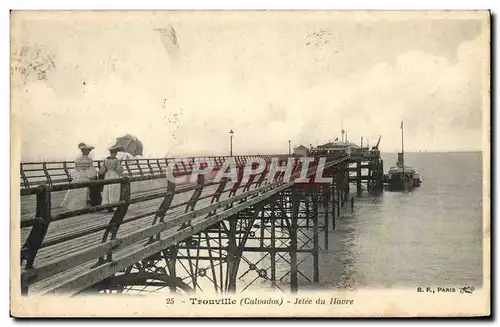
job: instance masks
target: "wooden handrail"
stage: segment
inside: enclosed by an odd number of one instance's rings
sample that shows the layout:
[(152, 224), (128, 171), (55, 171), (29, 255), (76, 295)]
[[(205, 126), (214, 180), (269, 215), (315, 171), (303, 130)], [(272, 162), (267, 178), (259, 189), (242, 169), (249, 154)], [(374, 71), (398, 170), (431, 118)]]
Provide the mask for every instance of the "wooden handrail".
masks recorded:
[[(53, 176), (64, 176), (67, 180), (71, 181), (70, 171), (74, 166), (74, 161), (48, 161), (44, 162), (24, 162), (20, 165), (22, 185), (24, 188), (28, 188), (32, 185), (47, 183), (51, 185)], [(283, 158), (290, 157), (287, 155), (280, 154), (278, 155), (249, 155), (233, 157), (227, 156), (217, 156), (173, 158), (131, 158), (122, 160), (124, 166), (130, 177), (134, 177), (134, 171), (141, 175), (145, 175), (141, 163), (145, 164), (149, 169), (149, 174), (154, 174), (153, 165), (158, 165), (160, 174), (164, 168), (159, 164), (165, 162), (165, 167), (170, 162), (191, 162), (197, 159), (207, 162), (214, 162), (219, 161), (224, 162), (230, 158), (239, 162), (244, 162), (246, 159), (259, 157), (263, 158), (269, 163), (272, 157)], [(102, 160), (94, 160), (94, 165), (99, 168), (102, 164)], [(38, 172), (42, 175), (30, 176), (26, 173)], [(30, 181), (31, 178), (43, 178), (43, 181)], [(133, 172), (130, 167), (131, 162), (137, 166)], [(49, 172), (60, 170), (61, 174), (52, 174)], [(48, 165), (60, 165), (60, 167), (48, 167)], [(34, 165), (42, 167), (36, 168), (29, 168)], [(62, 179), (54, 182), (63, 181)]]

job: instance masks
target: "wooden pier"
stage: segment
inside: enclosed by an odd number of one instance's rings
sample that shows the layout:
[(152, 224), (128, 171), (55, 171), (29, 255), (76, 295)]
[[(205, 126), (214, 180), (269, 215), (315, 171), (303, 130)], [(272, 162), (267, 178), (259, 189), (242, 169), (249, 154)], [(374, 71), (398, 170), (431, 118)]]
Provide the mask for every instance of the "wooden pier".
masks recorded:
[[(285, 285), (290, 285), (291, 291), (297, 292), (301, 278), (314, 283), (319, 281), (319, 248), (328, 248), (328, 232), (334, 228), (341, 209), (349, 199), (349, 183), (360, 185), (365, 180), (369, 190), (380, 190), (383, 164), (378, 153), (361, 158), (351, 155), (324, 156), (323, 177), (332, 177), (328, 183), (298, 182), (302, 167), (301, 158), (288, 155), (259, 156), (267, 166), (263, 171), (243, 181), (242, 172), (248, 159), (254, 160), (258, 156), (191, 158), (133, 159), (124, 162), (125, 174), (119, 179), (72, 184), (69, 173), (75, 164), (70, 162), (22, 163), (20, 181), (21, 290), (23, 294), (65, 294), (72, 295), (91, 292), (125, 292), (139, 286), (176, 292), (202, 292), (207, 284), (217, 293), (235, 292), (242, 276), (268, 282), (272, 288), (284, 290)], [(67, 211), (59, 206), (68, 189), (102, 186), (106, 184), (121, 184), (120, 202)], [(234, 160), (238, 171), (237, 181), (224, 178), (217, 182), (215, 176), (228, 160)], [(281, 166), (289, 160), (293, 162), (290, 181), (285, 178), (285, 170), (269, 177), (272, 158), (278, 158)], [(210, 162), (213, 171), (191, 180), (191, 173), (198, 162)], [(308, 177), (315, 176), (321, 156), (309, 165)], [(303, 264), (307, 260), (312, 261), (312, 271), (304, 271)], [(184, 182), (173, 182), (166, 177), (169, 173), (177, 179), (185, 178)], [(278, 264), (288, 267), (286, 272), (276, 270)], [(250, 286), (252, 282), (239, 288), (240, 292)], [(361, 175), (362, 168), (368, 169), (368, 175)], [(108, 213), (107, 208), (116, 208), (114, 212)], [(258, 259), (251, 253), (259, 253)], [(97, 168), (102, 162), (96, 161)]]

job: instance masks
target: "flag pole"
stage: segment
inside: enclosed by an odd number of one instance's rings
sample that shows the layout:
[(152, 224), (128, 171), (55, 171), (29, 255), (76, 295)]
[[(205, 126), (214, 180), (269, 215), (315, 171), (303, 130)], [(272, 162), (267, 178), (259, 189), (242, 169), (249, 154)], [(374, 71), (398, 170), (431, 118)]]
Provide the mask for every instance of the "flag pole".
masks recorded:
[(401, 123), (401, 135), (402, 139), (401, 137), (402, 145), (402, 159), (403, 175), (405, 171), (404, 170), (404, 129), (403, 120)]

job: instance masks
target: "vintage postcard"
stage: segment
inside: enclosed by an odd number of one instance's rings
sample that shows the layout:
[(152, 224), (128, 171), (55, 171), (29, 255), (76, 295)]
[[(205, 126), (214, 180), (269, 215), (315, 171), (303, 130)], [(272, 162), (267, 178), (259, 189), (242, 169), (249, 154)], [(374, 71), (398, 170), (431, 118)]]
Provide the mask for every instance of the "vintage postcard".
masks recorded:
[(11, 11), (11, 312), (14, 317), (469, 317), (490, 315), (490, 12), (481, 11)]

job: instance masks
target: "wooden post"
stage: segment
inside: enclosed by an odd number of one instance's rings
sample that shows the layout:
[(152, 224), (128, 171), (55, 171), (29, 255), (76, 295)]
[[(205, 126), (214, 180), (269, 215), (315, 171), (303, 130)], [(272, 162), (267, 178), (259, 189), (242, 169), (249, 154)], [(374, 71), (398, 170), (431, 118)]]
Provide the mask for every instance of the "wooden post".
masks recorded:
[(47, 169), (46, 162), (44, 162), (43, 165), (43, 171), (45, 176), (47, 180), (47, 183), (50, 185), (52, 185), (52, 182), (51, 177)]
[(140, 175), (140, 176), (144, 176), (143, 173), (142, 169), (140, 165), (139, 159), (134, 160), (136, 161), (136, 165), (137, 165)]
[[(106, 228), (103, 234), (103, 239), (102, 237), (101, 243), (105, 243), (107, 240), (109, 235), (111, 235), (110, 239), (112, 240), (116, 238), (119, 228), (128, 210), (131, 192), (130, 181), (130, 177), (123, 177), (120, 183), (120, 203), (115, 211)], [(99, 257), (98, 261), (93, 267), (99, 266), (105, 262), (104, 257)], [(112, 262), (112, 248), (107, 254), (106, 262)]]
[[(212, 274), (213, 284), (215, 293), (218, 294), (219, 291), (218, 286), (217, 278), (215, 269), (214, 260), (212, 253), (212, 249), (210, 241), (209, 233), (205, 231), (205, 238), (207, 245), (208, 251), (208, 255), (210, 259), (210, 266)], [(219, 253), (219, 260), (223, 260), (222, 259)], [(220, 261), (220, 266), (222, 266), (222, 261)], [(221, 282), (222, 284), (222, 279)]]
[[(224, 231), (223, 224), (223, 223), (221, 220), (218, 224), (218, 243), (220, 251), (219, 250), (219, 255), (221, 258), (222, 248), (222, 235)], [(223, 264), (219, 264), (219, 272), (220, 288), (223, 289), (224, 283), (224, 281)]]
[[(314, 190), (313, 193), (314, 200), (313, 205), (313, 262), (313, 282), (319, 282), (319, 239), (318, 235), (319, 231), (318, 220), (318, 190)], [(328, 229), (326, 225), (325, 232), (325, 248), (328, 248)], [(325, 216), (325, 222), (327, 225), (328, 219), (328, 210)]]
[(161, 166), (159, 158), (158, 160), (157, 158), (156, 163), (159, 169), (159, 174), (161, 175), (163, 174), (163, 170)]
[[(245, 245), (251, 232), (252, 227), (259, 214), (262, 210), (262, 206), (256, 206), (251, 218), (247, 225), (243, 225), (241, 219), (246, 219), (244, 216), (251, 210), (247, 209), (229, 218), (229, 223), (230, 227), (228, 235), (227, 263), (226, 286), (227, 292), (234, 293), (236, 290), (236, 284), (237, 274), (242, 256), (243, 252), (245, 249)], [(243, 237), (236, 237), (237, 232), (244, 230)], [(237, 245), (237, 239), (239, 242)]]
[(128, 173), (131, 178), (133, 175), (133, 174), (129, 165), (129, 159), (125, 159), (125, 166)]
[(35, 221), (28, 237), (25, 242), (21, 252), (21, 262), (26, 259), (26, 269), (32, 269), (36, 255), (42, 244), (51, 220), (51, 191), (48, 185), (44, 184), (37, 187), (38, 189), (36, 195), (36, 216)]
[(357, 167), (356, 168), (356, 174), (357, 180), (356, 178), (357, 193), (360, 194), (362, 190), (362, 171), (361, 167), (362, 163), (361, 160), (357, 160), (356, 163)]
[(229, 223), (230, 229), (227, 234), (228, 238), (227, 261), (227, 276), (226, 274), (227, 282), (227, 291), (233, 294), (236, 290), (236, 275), (235, 271), (237, 268), (237, 256), (236, 233), (236, 216), (229, 217)]
[[(168, 181), (167, 184), (167, 191), (163, 201), (158, 210), (155, 214), (155, 216), (153, 220), (152, 225), (154, 225), (158, 223), (162, 223), (164, 220), (166, 213), (170, 207), (170, 206), (175, 195), (175, 183)], [(159, 241), (160, 239), (160, 234), (162, 233), (158, 233), (155, 238), (154, 236), (150, 237), (149, 242)]]
[(270, 246), (272, 251), (270, 252), (271, 270), (271, 276), (272, 286), (273, 290), (275, 288), (276, 274), (276, 254), (275, 250), (276, 246), (276, 236), (275, 229), (276, 221), (275, 205), (274, 201), (270, 204), (271, 216), (270, 220), (271, 226), (271, 242)]
[[(328, 232), (329, 226), (328, 222), (329, 214), (328, 197), (327, 197), (329, 189), (329, 185), (328, 184), (323, 186), (323, 194), (322, 198), (323, 200), (322, 204), (325, 211), (324, 214), (325, 219), (324, 234), (324, 238), (325, 248), (328, 249)], [(317, 226), (314, 228), (318, 228), (317, 223), (318, 225), (318, 206), (316, 205), (313, 209), (313, 222), (314, 226)], [(317, 190), (315, 190), (314, 196), (317, 197)], [(314, 235), (316, 236), (318, 231), (314, 231)], [(316, 222), (314, 222), (314, 219), (316, 219)]]
[[(177, 279), (176, 271), (176, 267), (177, 259), (178, 249), (177, 245), (174, 245), (169, 248), (169, 258), (167, 267), (169, 271), (170, 276), (175, 279), (176, 277)], [(170, 290), (175, 293), (176, 291), (176, 286), (174, 285), (170, 285)]]
[(24, 166), (21, 162), (20, 167), (20, 171), (21, 177), (23, 181), (23, 184), (25, 188), (29, 188), (29, 182), (27, 177), (24, 171), (23, 166)]
[(264, 222), (265, 224), (264, 218), (265, 220), (264, 214), (264, 210), (262, 210), (260, 214), (260, 247), (263, 248), (264, 248), (264, 241), (265, 233), (265, 229)]
[(200, 197), (203, 191), (205, 184), (205, 179), (204, 175), (201, 174), (197, 176), (197, 184), (195, 189), (185, 208), (185, 212), (192, 211), (194, 211), (196, 204)]
[(290, 231), (290, 255), (291, 277), (291, 289), (292, 293), (297, 293), (298, 289), (298, 278), (297, 255), (297, 222), (299, 205), (299, 201), (296, 189), (292, 189), (292, 213), (290, 218), (291, 222)]
[(336, 214), (336, 203), (335, 184), (335, 179), (333, 179), (332, 184), (332, 188), (331, 192), (332, 196), (332, 230), (335, 230), (336, 226), (336, 220), (335, 222)]
[(147, 160), (147, 164), (151, 175), (152, 176), (154, 175), (154, 171), (151, 164), (150, 159), (145, 159)]
[(310, 207), (309, 195), (307, 191), (305, 193), (304, 191), (305, 200), (304, 198), (305, 206), (305, 214), (307, 218), (306, 221), (306, 229), (309, 229), (310, 225), (309, 219)]
[(367, 189), (369, 190), (373, 189), (373, 188), (376, 183), (376, 175), (375, 177), (373, 173), (374, 171), (374, 163), (373, 159), (370, 159), (368, 166), (368, 172), (367, 185)]
[(349, 194), (349, 171), (348, 169), (344, 169), (344, 201), (347, 201)]
[(377, 180), (378, 186), (378, 190), (382, 190), (383, 188), (383, 181), (382, 181), (384, 174), (384, 166), (383, 161), (380, 157), (378, 163), (377, 169), (378, 167), (378, 176)]
[(340, 167), (339, 167), (336, 174), (336, 184), (337, 188), (336, 193), (337, 203), (336, 208), (337, 206), (337, 217), (341, 216), (340, 215), (341, 200), (342, 194), (342, 181), (341, 176)]
[[(67, 167), (67, 163), (65, 160), (63, 163), (63, 168), (67, 177), (68, 182), (70, 183), (72, 180), (71, 175)], [(100, 163), (98, 160), (98, 168), (100, 168)]]
[(340, 166), (340, 175), (339, 173), (340, 181), (340, 186), (341, 186), (340, 190), (339, 190), (341, 194), (340, 195), (341, 206), (343, 207), (346, 199), (345, 198), (345, 183), (346, 185), (345, 178), (345, 168), (343, 163), (341, 163)]

